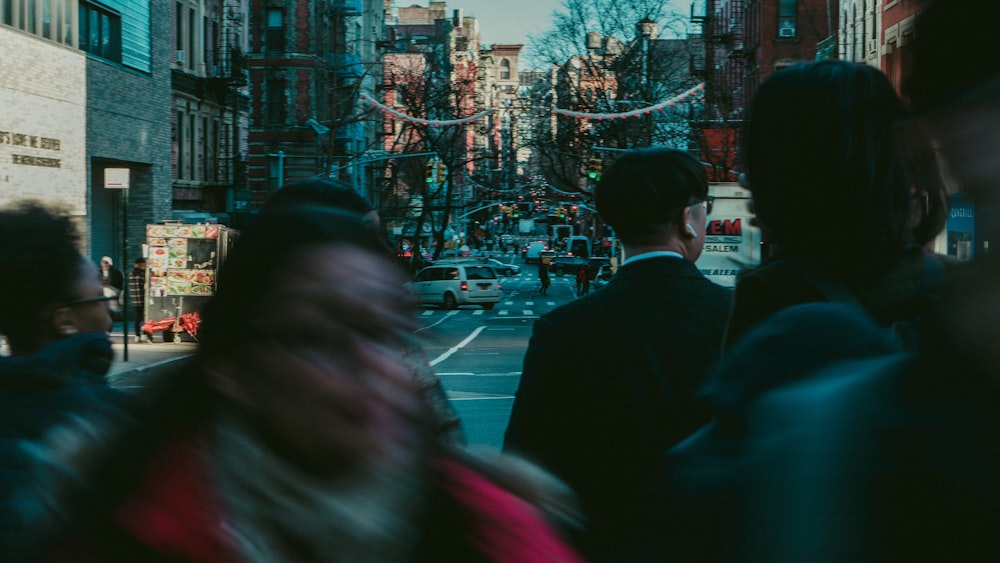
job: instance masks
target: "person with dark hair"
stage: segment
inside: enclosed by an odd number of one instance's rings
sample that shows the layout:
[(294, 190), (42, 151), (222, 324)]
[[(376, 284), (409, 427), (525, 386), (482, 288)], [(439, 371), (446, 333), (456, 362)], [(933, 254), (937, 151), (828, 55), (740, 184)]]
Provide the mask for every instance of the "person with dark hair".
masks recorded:
[(9, 344), (10, 356), (0, 358), (0, 553), (15, 561), (18, 546), (27, 530), (21, 512), (24, 501), (18, 495), (32, 471), (24, 447), (39, 441), (52, 429), (73, 419), (124, 407), (126, 402), (122, 393), (108, 387), (104, 378), (110, 367), (113, 355), (109, 334), (112, 324), (108, 305), (118, 305), (105, 297), (98, 271), (78, 250), (79, 237), (71, 217), (34, 203), (22, 203), (0, 210), (0, 261), (4, 266), (4, 275), (0, 277), (0, 333)]
[(477, 464), (431, 437), (431, 422), (401, 351), (413, 334), (415, 301), (377, 234), (358, 215), (326, 207), (289, 205), (264, 212), (241, 236), (222, 268), (217, 292), (204, 309), (198, 353), (192, 362), (148, 391), (148, 404), (131, 425), (91, 425), (92, 447), (51, 448), (39, 476), (68, 477), (52, 490), (67, 491), (50, 502), (49, 518), (63, 525), (39, 537), (39, 560), (280, 562), (287, 561), (580, 561), (538, 511), (494, 482), (486, 464)]
[(144, 257), (135, 258), (133, 269), (128, 278), (129, 288), (129, 296), (132, 308), (131, 313), (133, 321), (134, 333), (134, 338), (135, 342), (151, 342), (150, 338), (142, 332), (142, 326), (145, 321), (144, 316), (146, 296), (146, 261)]
[[(916, 114), (898, 127), (897, 136), (911, 146), (919, 145), (936, 162), (925, 180), (939, 183), (933, 190), (964, 194), (974, 202), (977, 245), (974, 259), (951, 269), (922, 323), (918, 350), (837, 363), (804, 374), (801, 381), (763, 394), (747, 412), (746, 439), (750, 457), (742, 532), (754, 539), (745, 561), (994, 561), (1000, 559), (1000, 482), (995, 478), (1000, 470), (1000, 395), (997, 375), (1000, 364), (1000, 261), (988, 242), (1000, 239), (1000, 222), (994, 214), (1000, 199), (1000, 62), (993, 56), (974, 61), (953, 57), (955, 44), (971, 52), (987, 52), (993, 43), (992, 25), (1000, 16), (1000, 3), (977, 0), (930, 0), (915, 21), (911, 76), (903, 85)], [(825, 344), (854, 340), (861, 331), (854, 329), (831, 335)], [(822, 316), (792, 326), (788, 333), (810, 331)]]
[(762, 266), (742, 274), (735, 288), (733, 312), (725, 335), (727, 348), (764, 318), (788, 306), (815, 301), (857, 301), (883, 325), (912, 320), (924, 309), (932, 275), (921, 250), (905, 251), (915, 225), (907, 223), (911, 208), (911, 186), (896, 148), (896, 129), (905, 115), (905, 108), (886, 77), (876, 67), (837, 60), (797, 64), (770, 75), (754, 94), (741, 142), (745, 182), (752, 195), (753, 210), (769, 251)]
[(703, 249), (707, 216), (708, 183), (701, 163), (683, 151), (660, 147), (624, 152), (607, 170), (595, 190), (596, 206), (603, 220), (615, 229), (622, 243), (625, 259), (614, 278), (602, 289), (548, 312), (535, 322), (505, 437), (504, 451), (520, 452), (562, 478), (579, 494), (588, 527), (577, 543), (590, 561), (645, 561), (662, 558), (645, 550), (653, 539), (649, 534), (650, 496), (657, 486), (659, 460), (665, 450), (709, 420), (708, 406), (695, 398), (695, 392), (719, 355), (724, 326), (730, 307), (730, 292), (706, 279), (693, 264)]
[[(291, 206), (312, 205), (342, 210), (356, 214), (380, 236), (380, 218), (377, 212), (367, 200), (346, 184), (327, 178), (316, 177), (291, 183), (272, 194), (265, 203), (261, 211), (263, 215)], [(461, 445), (465, 440), (460, 418), (450, 402), (440, 379), (430, 365), (423, 350), (414, 343), (405, 351), (405, 355), (424, 397), (436, 420), (435, 431), (440, 438)]]

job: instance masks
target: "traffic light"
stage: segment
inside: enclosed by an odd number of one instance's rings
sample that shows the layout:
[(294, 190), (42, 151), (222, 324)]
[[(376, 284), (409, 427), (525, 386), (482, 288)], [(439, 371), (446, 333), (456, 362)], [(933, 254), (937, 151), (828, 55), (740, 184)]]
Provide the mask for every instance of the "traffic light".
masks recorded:
[(428, 183), (433, 183), (435, 179), (435, 163), (431, 162), (427, 162), (425, 166), (425, 181)]
[(437, 165), (437, 173), (436, 177), (439, 184), (443, 184), (447, 177), (447, 166), (443, 163), (439, 162)]
[(596, 157), (592, 157), (588, 159), (588, 176), (591, 180), (598, 181), (600, 180), (602, 171), (602, 166), (603, 164), (600, 158)]

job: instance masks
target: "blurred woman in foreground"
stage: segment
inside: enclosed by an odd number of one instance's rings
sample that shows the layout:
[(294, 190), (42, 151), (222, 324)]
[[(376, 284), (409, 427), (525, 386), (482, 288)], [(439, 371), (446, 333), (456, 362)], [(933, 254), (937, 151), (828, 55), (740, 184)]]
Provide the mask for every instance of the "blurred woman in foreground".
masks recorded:
[(261, 216), (244, 234), (221, 271), (219, 291), (204, 312), (200, 351), (194, 363), (180, 370), (155, 391), (143, 418), (127, 429), (92, 428), (92, 444), (55, 443), (45, 461), (87, 486), (61, 487), (58, 480), (47, 482), (49, 516), (63, 525), (48, 537), (47, 560), (154, 561), (574, 561), (578, 560), (533, 506), (497, 486), (470, 462), (438, 445), (430, 436), (427, 411), (400, 351), (414, 325), (411, 294), (374, 231), (356, 215), (319, 207), (291, 206)]

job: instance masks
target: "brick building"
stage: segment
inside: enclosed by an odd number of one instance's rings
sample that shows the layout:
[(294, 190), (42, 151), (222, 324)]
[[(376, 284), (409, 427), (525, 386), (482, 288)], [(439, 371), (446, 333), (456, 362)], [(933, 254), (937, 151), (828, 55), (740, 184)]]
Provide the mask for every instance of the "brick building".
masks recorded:
[(372, 92), (380, 79), (386, 4), (383, 0), (250, 0), (250, 41), (247, 59), (251, 99), (249, 135), (248, 185), (255, 201), (261, 201), (269, 191), (279, 188), (287, 182), (316, 175), (333, 176), (352, 185), (363, 194), (370, 191), (373, 171), (356, 163), (366, 152), (377, 147), (375, 134), (378, 126), (375, 116), (357, 103), (361, 91)]
[(27, 197), (66, 206), (78, 220), (88, 248), (82, 249), (95, 259), (105, 255), (122, 258), (122, 192), (104, 189), (104, 168), (129, 168), (130, 176), (128, 195), (128, 245), (125, 261), (138, 256), (144, 237), (143, 224), (170, 216), (171, 202), (170, 72), (169, 0), (134, 1), (108, 0), (99, 3), (82, 0), (55, 0), (43, 3), (26, 0), (11, 0), (0, 3), (0, 42), (5, 46), (0, 64), (0, 204)]

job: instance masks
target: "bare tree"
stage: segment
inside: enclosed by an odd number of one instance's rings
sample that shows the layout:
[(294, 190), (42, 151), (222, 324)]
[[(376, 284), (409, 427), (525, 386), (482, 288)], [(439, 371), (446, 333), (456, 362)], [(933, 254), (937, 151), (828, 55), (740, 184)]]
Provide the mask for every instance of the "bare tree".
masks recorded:
[[(588, 113), (617, 114), (653, 106), (693, 86), (698, 80), (691, 72), (691, 63), (697, 46), (684, 35), (685, 17), (665, 10), (664, 2), (652, 0), (564, 0), (562, 8), (554, 13), (552, 28), (531, 40), (536, 53), (536, 64), (546, 64), (556, 69), (552, 79), (538, 84), (530, 94), (539, 105)], [(686, 148), (691, 145), (690, 115), (678, 110), (656, 111), (627, 119), (601, 120), (562, 118), (539, 129), (542, 133), (534, 137), (534, 147), (544, 173), (555, 186), (566, 191), (587, 191), (586, 169), (589, 158), (608, 155), (594, 148), (624, 149), (661, 143)], [(680, 38), (665, 40), (661, 35)]]

